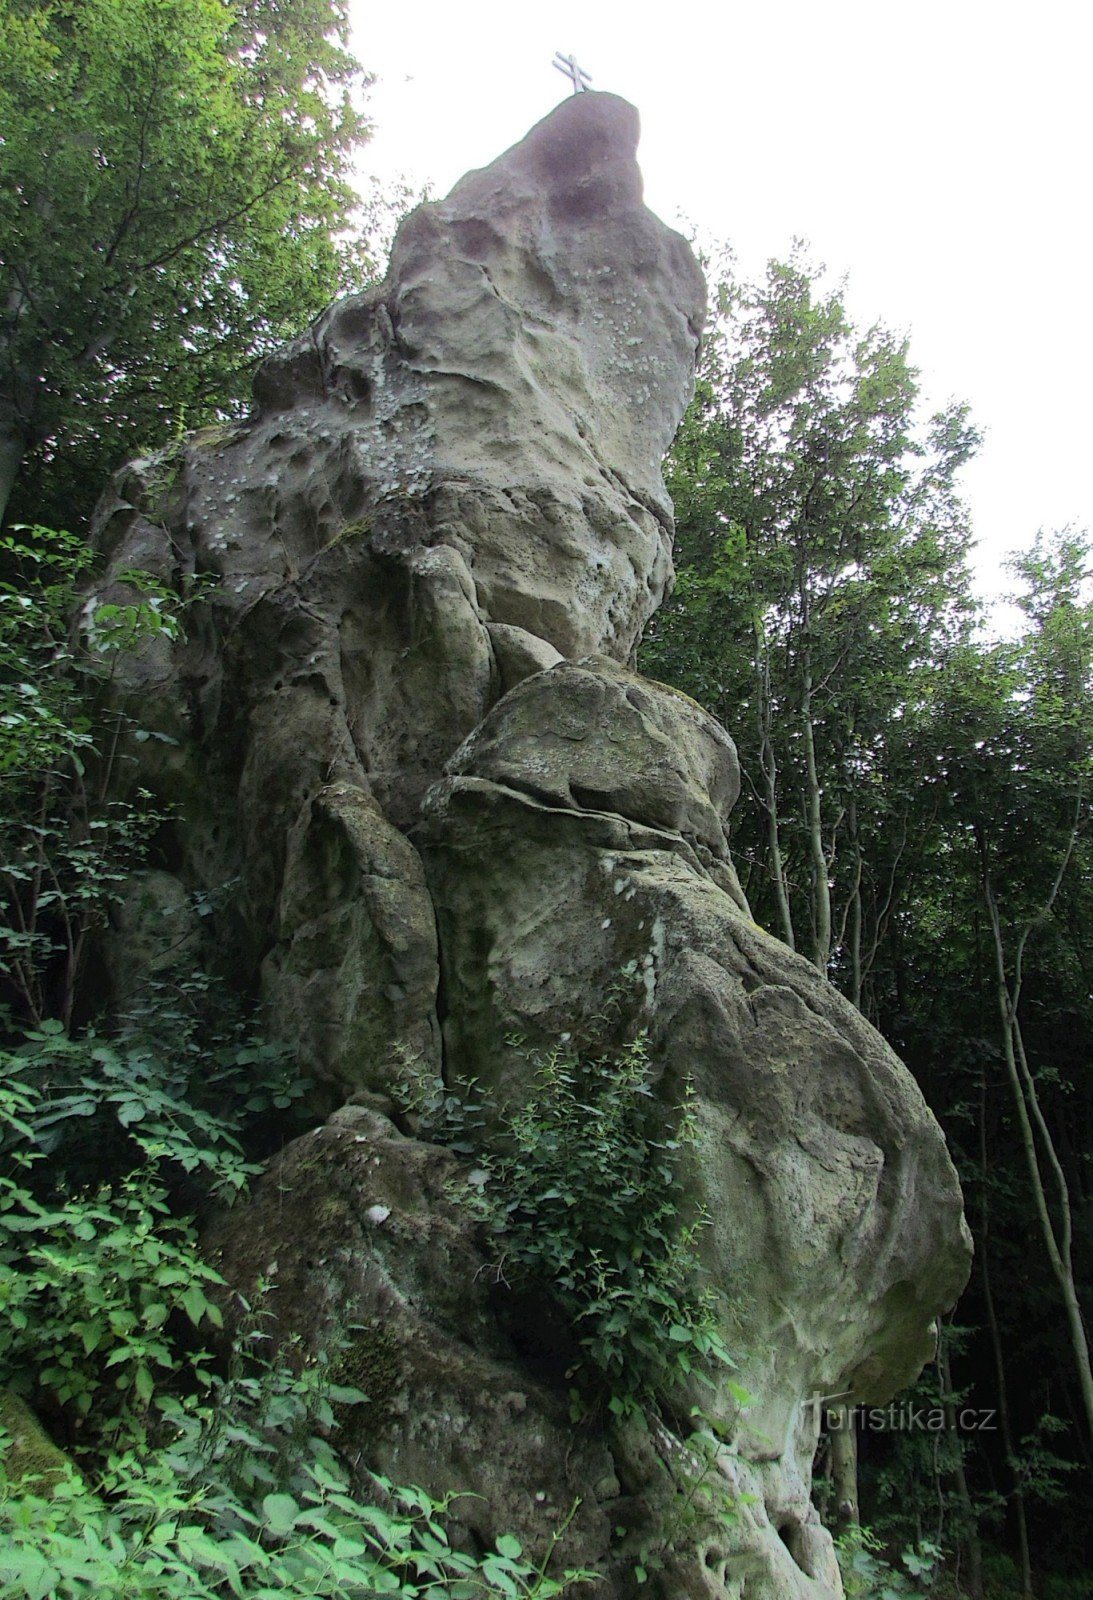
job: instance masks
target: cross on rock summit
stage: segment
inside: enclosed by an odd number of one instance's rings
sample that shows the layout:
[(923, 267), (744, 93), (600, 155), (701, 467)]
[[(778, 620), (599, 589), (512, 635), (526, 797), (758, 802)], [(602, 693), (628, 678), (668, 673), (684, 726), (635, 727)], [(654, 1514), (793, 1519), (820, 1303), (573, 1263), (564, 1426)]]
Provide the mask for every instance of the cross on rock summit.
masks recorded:
[(553, 64), (556, 68), (569, 78), (572, 83), (574, 93), (578, 93), (587, 89), (592, 80), (589, 74), (578, 65), (575, 55), (571, 54), (567, 56), (556, 50)]

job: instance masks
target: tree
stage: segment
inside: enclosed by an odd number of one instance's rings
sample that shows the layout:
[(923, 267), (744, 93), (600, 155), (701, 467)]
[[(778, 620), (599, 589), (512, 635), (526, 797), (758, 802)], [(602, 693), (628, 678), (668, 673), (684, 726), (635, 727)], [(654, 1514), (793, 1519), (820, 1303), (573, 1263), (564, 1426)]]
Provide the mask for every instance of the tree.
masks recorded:
[(1088, 540), (1069, 533), (1038, 540), (1011, 565), (1022, 587), (1014, 602), (1026, 619), (1017, 637), (968, 640), (944, 664), (925, 712), (913, 841), (900, 868), (900, 913), (880, 959), (885, 972), (879, 1024), (915, 1071), (948, 1134), (961, 1174), (975, 1236), (977, 1268), (961, 1318), (980, 1327), (966, 1354), (986, 1402), (997, 1406), (997, 1442), (984, 1435), (969, 1468), (1008, 1504), (1024, 1595), (1034, 1594), (1037, 1543), (1051, 1542), (1040, 1559), (1085, 1562), (1089, 1510), (1077, 1503), (1062, 1526), (1047, 1511), (1065, 1491), (1078, 1502), (1081, 1474), (1065, 1475), (1093, 1460), (1089, 1415), (1089, 1265), (1093, 1243), (1088, 1164), (1093, 1111), (1087, 1049), (1093, 1018), (1093, 876), (1089, 852), (1093, 734), (1093, 617)]
[[(349, 224), (354, 200), (346, 179), (350, 152), (368, 128), (354, 101), (362, 70), (345, 48), (346, 14), (338, 0), (0, 0), (0, 518), (19, 478), (18, 506), (27, 520), (73, 527), (73, 493), (83, 509), (117, 459), (160, 439), (170, 424), (204, 422), (242, 393), (253, 360), (307, 322), (340, 286), (353, 252), (336, 237)], [(45, 469), (52, 470), (53, 506), (38, 501)]]
[[(1025, 988), (1030, 960), (1038, 942), (1049, 946), (1053, 1006), (1058, 1005), (1060, 984), (1088, 995), (1091, 952), (1088, 937), (1089, 834), (1093, 812), (1093, 561), (1083, 539), (1067, 533), (1049, 541), (1039, 537), (1030, 551), (1011, 564), (1024, 589), (1016, 601), (1027, 621), (1019, 641), (993, 647), (986, 669), (953, 710), (957, 728), (965, 731), (964, 748), (949, 770), (955, 813), (973, 837), (990, 950), (1003, 1061), (1017, 1123), (1017, 1133), (1049, 1266), (1061, 1296), (1089, 1439), (1093, 1443), (1093, 1383), (1087, 1315), (1081, 1303), (1074, 1258), (1074, 1190), (1083, 1191), (1080, 1172), (1068, 1172), (1060, 1118), (1052, 1119), (1048, 1099), (1064, 1078), (1057, 1052), (1047, 1052), (1027, 1030)], [(966, 729), (977, 735), (970, 749)]]
[[(942, 1123), (961, 1174), (978, 1266), (959, 1316), (968, 1333), (936, 1393), (952, 1424), (954, 1387), (988, 1423), (951, 1456), (932, 1454), (918, 1492), (909, 1474), (918, 1440), (865, 1435), (861, 1488), (865, 1520), (881, 1517), (886, 1537), (916, 1538), (915, 1493), (932, 1500), (936, 1542), (959, 1548), (974, 1587), (980, 1524), (1004, 1517), (1026, 1595), (1046, 1569), (1083, 1574), (1089, 1563), (1089, 1282), (1093, 1280), (1092, 1106), (1088, 1044), (1093, 1025), (1093, 769), (1093, 637), (1089, 542), (1071, 535), (1040, 541), (1016, 564), (1026, 625), (1018, 638), (986, 639), (968, 595), (965, 555), (971, 534), (956, 480), (977, 439), (960, 405), (920, 422), (914, 372), (902, 341), (853, 328), (842, 303), (799, 258), (772, 266), (760, 284), (725, 283), (694, 402), (668, 461), (677, 518), (677, 591), (649, 628), (643, 665), (711, 707), (738, 741), (744, 786), (732, 820), (734, 853), (755, 917), (823, 967), (905, 1058)], [(845, 1450), (836, 1498), (854, 1513), (853, 1453)]]
[[(706, 351), (697, 400), (673, 449), (669, 481), (677, 511), (678, 594), (655, 622), (646, 651), (653, 669), (712, 706), (739, 740), (745, 789), (735, 822), (735, 846), (755, 914), (842, 984), (856, 1005), (866, 1010), (865, 981), (894, 907), (905, 811), (915, 795), (915, 736), (930, 658), (966, 627), (966, 520), (955, 490), (956, 473), (978, 442), (963, 408), (955, 405), (923, 425), (917, 416), (917, 380), (905, 343), (878, 326), (860, 332), (848, 318), (840, 290), (827, 291), (798, 250), (788, 262), (771, 262), (761, 284), (725, 281), (718, 292), (720, 319)], [(830, 1462), (839, 1523), (854, 1524), (858, 1514), (856, 1436), (850, 1414), (842, 1407), (830, 1426)]]
[(917, 379), (904, 343), (877, 326), (863, 333), (851, 326), (838, 290), (826, 293), (799, 253), (786, 263), (772, 262), (758, 286), (728, 281), (720, 289), (721, 320), (708, 348), (697, 402), (673, 451), (670, 485), (677, 504), (680, 581), (675, 600), (655, 621), (646, 653), (653, 669), (711, 705), (739, 740), (747, 787), (736, 825), (755, 911), (824, 970), (844, 969), (851, 996), (861, 1004), (868, 936), (863, 921), (871, 874), (879, 905), (887, 896), (884, 861), (867, 862), (866, 848), (878, 809), (890, 809), (893, 795), (881, 779), (893, 745), (904, 737), (927, 658), (947, 639), (958, 637), (966, 619), (966, 520), (955, 490), (956, 473), (977, 444), (963, 407), (953, 406), (921, 427), (916, 414)]

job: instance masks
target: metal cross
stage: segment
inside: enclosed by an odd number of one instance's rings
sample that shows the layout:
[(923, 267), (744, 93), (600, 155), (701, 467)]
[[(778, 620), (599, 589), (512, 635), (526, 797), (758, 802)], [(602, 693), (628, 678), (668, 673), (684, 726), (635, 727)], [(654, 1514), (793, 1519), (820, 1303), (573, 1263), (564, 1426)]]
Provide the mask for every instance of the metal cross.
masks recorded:
[(592, 80), (589, 74), (579, 67), (575, 55), (571, 54), (567, 57), (557, 50), (552, 65), (571, 80), (575, 94), (587, 89)]

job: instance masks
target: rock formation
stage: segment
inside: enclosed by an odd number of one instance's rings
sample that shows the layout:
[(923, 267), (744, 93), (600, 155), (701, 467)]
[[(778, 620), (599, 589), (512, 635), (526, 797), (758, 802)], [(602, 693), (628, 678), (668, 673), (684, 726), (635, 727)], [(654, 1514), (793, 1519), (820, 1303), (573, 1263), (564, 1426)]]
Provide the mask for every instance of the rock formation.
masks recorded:
[[(689, 247), (642, 206), (635, 111), (612, 95), (572, 97), (509, 152), (403, 223), (383, 285), (340, 303), (258, 373), (253, 417), (126, 468), (97, 517), (110, 577), (138, 565), (176, 583), (200, 579), (183, 641), (156, 643), (128, 662), (121, 684), (154, 734), (139, 749), (141, 781), (179, 807), (169, 866), (130, 896), (111, 956), (118, 968), (150, 942), (139, 907), (153, 900), (181, 918), (186, 892), (231, 886), (218, 919), (218, 947), (239, 980), (260, 986), (275, 1030), (338, 1110), (288, 1150), (214, 1236), (229, 1276), (248, 1285), (276, 1259), (275, 1311), (315, 1346), (355, 1327), (346, 1361), (370, 1400), (350, 1424), (365, 1461), (398, 1479), (470, 1491), (467, 1537), (513, 1530), (537, 1550), (580, 1498), (558, 1562), (598, 1568), (603, 1596), (630, 1595), (637, 1552), (658, 1545), (665, 1564), (645, 1593), (778, 1600), (840, 1593), (830, 1542), (808, 1500), (821, 1393), (881, 1401), (913, 1377), (928, 1351), (930, 1323), (961, 1290), (970, 1255), (957, 1184), (941, 1135), (905, 1068), (818, 972), (752, 923), (733, 868), (726, 827), (740, 781), (732, 739), (691, 700), (632, 672), (636, 641), (671, 580), (671, 513), (659, 466), (690, 394), (705, 291)], [(546, 1316), (532, 1338), (492, 1262), (466, 1188), (467, 1163), (423, 1137), (398, 1101), (406, 1076), (483, 1085), (489, 1109), (520, 1101), (535, 1047), (610, 1048), (621, 1006), (623, 1024), (648, 1035), (652, 1084), (668, 1126), (690, 1082), (697, 1138), (686, 1159), (689, 1192), (709, 1213), (702, 1255), (751, 1404), (726, 1385), (703, 1403), (725, 1440), (715, 1464), (695, 1467), (669, 1419), (574, 1425), (561, 1372), (568, 1334)], [(714, 1477), (734, 1515), (679, 1519), (697, 1470)]]

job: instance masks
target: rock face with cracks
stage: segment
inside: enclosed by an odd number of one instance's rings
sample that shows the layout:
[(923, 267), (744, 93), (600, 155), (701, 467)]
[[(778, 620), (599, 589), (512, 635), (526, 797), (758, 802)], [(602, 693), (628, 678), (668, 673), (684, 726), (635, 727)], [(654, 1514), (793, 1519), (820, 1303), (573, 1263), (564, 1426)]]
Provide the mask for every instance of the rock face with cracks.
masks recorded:
[[(278, 1262), (271, 1302), (283, 1328), (323, 1347), (352, 1331), (340, 1361), (370, 1400), (346, 1421), (362, 1460), (394, 1477), (482, 1496), (460, 1504), (468, 1541), (512, 1531), (539, 1553), (579, 1499), (556, 1564), (598, 1568), (605, 1597), (630, 1596), (637, 1560), (655, 1557), (647, 1595), (802, 1600), (841, 1592), (830, 1542), (808, 1500), (820, 1394), (882, 1401), (913, 1377), (928, 1351), (931, 1321), (955, 1300), (969, 1268), (959, 1191), (942, 1137), (907, 1071), (814, 968), (753, 925), (733, 867), (726, 825), (741, 782), (732, 739), (698, 705), (630, 670), (639, 633), (670, 584), (671, 513), (659, 466), (690, 394), (705, 291), (689, 247), (642, 206), (634, 108), (607, 94), (568, 99), (512, 150), (403, 223), (383, 285), (340, 303), (259, 372), (249, 421), (196, 436), (120, 473), (96, 520), (110, 583), (134, 565), (198, 586), (182, 640), (151, 645), (126, 661), (118, 681), (153, 737), (134, 747), (141, 782), (178, 807), (165, 865), (127, 895), (108, 951), (124, 996), (141, 964), (156, 970), (157, 906), (193, 948), (202, 942), (186, 896), (216, 895), (219, 963), (265, 996), (273, 1029), (340, 1110), (285, 1152), (211, 1238), (231, 1280), (246, 1290)], [(565, 1040), (590, 1053), (610, 1048), (619, 1025), (648, 1036), (651, 1088), (669, 1129), (690, 1083), (696, 1133), (684, 1170), (689, 1201), (708, 1212), (701, 1259), (739, 1369), (702, 1401), (723, 1444), (698, 1460), (673, 1422), (688, 1405), (609, 1425), (571, 1422), (565, 1377), (574, 1337), (550, 1304), (509, 1288), (469, 1204), (468, 1163), (427, 1140), (397, 1097), (407, 1075), (484, 1087), (487, 1128), (529, 1092), (529, 1052)]]

